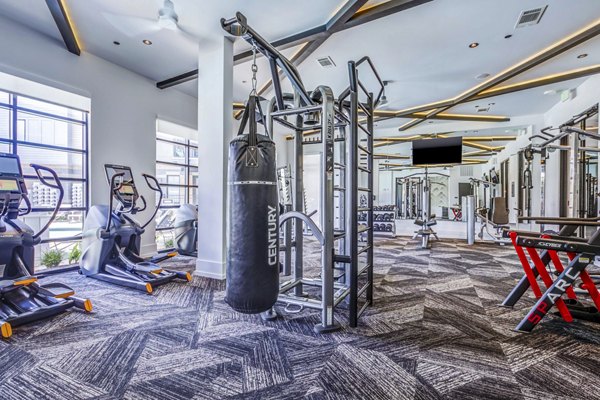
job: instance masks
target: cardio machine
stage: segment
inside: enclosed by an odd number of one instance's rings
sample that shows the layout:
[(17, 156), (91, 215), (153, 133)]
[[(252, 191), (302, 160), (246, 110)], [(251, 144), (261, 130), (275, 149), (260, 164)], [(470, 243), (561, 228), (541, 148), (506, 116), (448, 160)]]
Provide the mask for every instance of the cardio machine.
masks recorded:
[(198, 211), (196, 206), (189, 204), (182, 204), (177, 210), (175, 214), (174, 230), (175, 236), (175, 242), (176, 248), (179, 254), (187, 256), (197, 257), (198, 221)]
[[(72, 307), (78, 308), (88, 312), (92, 312), (92, 303), (88, 300), (75, 297), (73, 289), (63, 284), (57, 283), (42, 285), (38, 282), (38, 277), (34, 276), (34, 246), (41, 242), (41, 236), (55, 219), (64, 197), (64, 189), (56, 173), (49, 168), (34, 164), (30, 164), (42, 184), (58, 191), (58, 199), (50, 217), (41, 230), (36, 233), (19, 218), (30, 213), (32, 209), (18, 155), (0, 153), (0, 332), (2, 337), (7, 338), (12, 335), (12, 327), (47, 318), (63, 312)], [(25, 203), (25, 208), (21, 208), (21, 203)]]
[[(189, 272), (164, 270), (155, 262), (146, 260), (140, 256), (141, 235), (144, 233), (144, 229), (154, 218), (162, 201), (163, 193), (157, 180), (153, 176), (142, 174), (148, 186), (159, 195), (159, 200), (153, 214), (145, 224), (141, 225), (131, 217), (146, 209), (147, 204), (143, 196), (138, 193), (130, 167), (107, 164), (105, 170), (110, 187), (109, 205), (96, 205), (90, 208), (84, 223), (82, 246), (83, 251), (80, 261), (80, 272), (89, 277), (151, 293), (154, 287), (178, 279), (192, 281)], [(114, 199), (119, 204), (113, 209)], [(137, 205), (141, 199), (142, 206)]]

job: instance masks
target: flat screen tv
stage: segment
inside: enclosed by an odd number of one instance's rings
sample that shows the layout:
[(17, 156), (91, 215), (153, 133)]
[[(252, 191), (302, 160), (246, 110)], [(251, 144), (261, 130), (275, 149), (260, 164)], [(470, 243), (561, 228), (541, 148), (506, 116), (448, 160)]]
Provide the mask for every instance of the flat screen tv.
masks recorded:
[(412, 142), (412, 164), (416, 166), (421, 165), (462, 164), (462, 137), (453, 137), (451, 138), (440, 138), (416, 140)]

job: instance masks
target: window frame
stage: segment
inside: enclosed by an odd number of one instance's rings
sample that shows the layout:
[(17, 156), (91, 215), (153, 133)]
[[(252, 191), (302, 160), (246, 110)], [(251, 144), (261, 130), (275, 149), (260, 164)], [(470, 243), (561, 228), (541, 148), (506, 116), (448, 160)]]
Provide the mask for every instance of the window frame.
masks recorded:
[[(192, 194), (192, 190), (198, 190), (198, 185), (191, 184), (190, 177), (192, 169), (198, 170), (198, 165), (191, 164), (190, 160), (191, 150), (194, 149), (198, 152), (198, 147), (197, 142), (161, 132), (157, 132), (156, 143), (167, 143), (172, 145), (183, 146), (185, 149), (185, 161), (182, 163), (175, 162), (171, 160), (164, 160), (160, 159), (156, 155), (155, 166), (157, 167), (161, 164), (185, 168), (184, 169), (184, 184), (178, 184), (160, 183), (161, 188), (167, 188), (172, 187), (185, 189), (185, 204), (191, 203), (193, 198)], [(175, 209), (179, 208), (183, 204), (175, 205), (165, 205), (161, 204), (158, 211), (162, 210)], [(158, 227), (157, 225), (155, 229), (157, 232), (173, 230), (175, 226)], [(180, 140), (170, 140), (164, 137), (169, 136), (178, 138)], [(161, 137), (158, 136), (160, 133)]]
[[(3, 92), (8, 94), (9, 103), (0, 102), (0, 107), (7, 109), (10, 115), (8, 138), (0, 137), (0, 144), (5, 144), (9, 146), (9, 153), (19, 155), (19, 147), (22, 146), (30, 148), (80, 154), (82, 158), (82, 178), (60, 177), (61, 182), (82, 182), (85, 200), (82, 207), (60, 207), (58, 212), (81, 211), (84, 220), (90, 206), (89, 163), (89, 111), (81, 110), (39, 99), (2, 90)], [(18, 113), (24, 113), (42, 118), (80, 125), (82, 129), (82, 148), (75, 148), (45, 144), (27, 140), (19, 140), (19, 120), (23, 120)], [(67, 117), (31, 108), (19, 106), (19, 98), (26, 98), (78, 111), (83, 115), (81, 120)], [(49, 238), (41, 240), (40, 244), (74, 242), (81, 241), (81, 234), (56, 238)], [(30, 214), (52, 212), (55, 208), (45, 207), (32, 207)], [(38, 181), (39, 179), (36, 175), (24, 174), (24, 179)], [(27, 138), (28, 127), (25, 122), (23, 138)]]

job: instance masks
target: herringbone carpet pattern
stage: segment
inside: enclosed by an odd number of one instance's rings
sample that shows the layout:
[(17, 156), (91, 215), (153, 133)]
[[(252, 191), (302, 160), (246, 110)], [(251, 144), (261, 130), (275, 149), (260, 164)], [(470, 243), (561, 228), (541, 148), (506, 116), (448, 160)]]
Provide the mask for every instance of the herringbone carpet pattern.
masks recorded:
[[(364, 315), (358, 328), (320, 336), (311, 330), (319, 315), (312, 310), (288, 315), (278, 306), (285, 318), (264, 324), (259, 317), (237, 314), (224, 303), (224, 283), (195, 277), (191, 284), (174, 283), (161, 287), (151, 296), (86, 278), (74, 273), (48, 279), (71, 284), (80, 295), (93, 299), (95, 312), (89, 316), (74, 310), (49, 320), (16, 329), (12, 339), (0, 344), (0, 399), (15, 399), (305, 399), (600, 399), (600, 326), (586, 322), (564, 323), (557, 317), (549, 317), (529, 336), (512, 331), (533, 299), (524, 300), (514, 311), (496, 307), (522, 273), (511, 248), (483, 245), (471, 248), (460, 242), (434, 242), (432, 250), (419, 250), (416, 242), (401, 238), (377, 242), (375, 305)], [(171, 263), (180, 268), (194, 268), (192, 259), (179, 258)], [(343, 313), (338, 314), (341, 323), (347, 325)]]

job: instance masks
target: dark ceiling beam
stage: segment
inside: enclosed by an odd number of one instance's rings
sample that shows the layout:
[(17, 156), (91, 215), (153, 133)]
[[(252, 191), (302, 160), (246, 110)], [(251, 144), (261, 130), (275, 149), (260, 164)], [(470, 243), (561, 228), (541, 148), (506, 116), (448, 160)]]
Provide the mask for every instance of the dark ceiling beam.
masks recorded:
[[(317, 44), (322, 43), (333, 34), (365, 23), (370, 22), (419, 5), (429, 2), (434, 0), (392, 0), (361, 10), (366, 1), (349, 0), (327, 23), (287, 37), (271, 42), (274, 47), (281, 50), (307, 43), (308, 48), (304, 48), (304, 53), (298, 56), (299, 64), (303, 61), (318, 47)], [(177, 77), (186, 77), (190, 74), (197, 76), (197, 70), (195, 70), (157, 83), (157, 87), (162, 89), (177, 85)], [(238, 64), (252, 60), (252, 49), (234, 55), (234, 64)], [(162, 87), (165, 81), (172, 81), (169, 86)], [(354, 14), (350, 14), (351, 10), (355, 10)], [(360, 7), (354, 7), (358, 4), (362, 4)], [(184, 80), (179, 83), (188, 82)]]
[(160, 89), (164, 89), (184, 83), (198, 78), (198, 69), (195, 70), (191, 71), (172, 78), (167, 79), (157, 83), (157, 87)]
[[(322, 25), (278, 40), (270, 43), (279, 50), (283, 50), (315, 40), (324, 35), (327, 27), (326, 25)], [(234, 55), (234, 64), (236, 65), (252, 60), (252, 50), (250, 49)]]
[[(341, 29), (344, 25), (368, 0), (348, 0), (325, 25), (326, 27), (325, 32), (314, 40), (308, 42), (293, 55), (290, 60), (294, 66), (298, 66), (304, 61), (330, 37)], [(257, 93), (261, 95), (267, 92), (270, 88), (272, 84), (272, 80), (268, 80)], [(283, 76), (281, 71), (279, 72), (280, 80)]]
[[(371, 7), (362, 10), (358, 8), (354, 15), (344, 23), (340, 24), (336, 31), (338, 32), (370, 22), (375, 20), (431, 1), (433, 0), (390, 0), (390, 1)], [(326, 24), (274, 41), (272, 44), (277, 49), (282, 50), (299, 45), (303, 43), (310, 42), (320, 39), (325, 36), (327, 31), (331, 31), (332, 26), (331, 21)], [(234, 57), (234, 64), (239, 64), (252, 60), (252, 49), (238, 53)]]
[(73, 27), (62, 0), (46, 0), (46, 3), (61, 35), (68, 51), (78, 56), (81, 54), (81, 50), (74, 32)]
[(597, 22), (582, 29), (526, 59), (496, 75), (490, 79), (460, 94), (452, 99), (452, 104), (447, 106), (437, 108), (429, 113), (425, 118), (414, 120), (400, 127), (399, 130), (403, 131), (416, 126), (432, 116), (439, 114), (457, 105), (469, 101), (482, 92), (492, 88), (537, 66), (597, 36), (600, 32), (600, 22)]
[(359, 11), (346, 22), (344, 30), (350, 28), (382, 18), (432, 1), (433, 0), (391, 0), (371, 7), (365, 8)]

